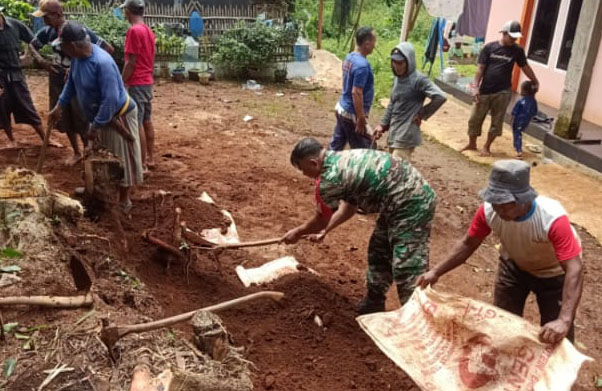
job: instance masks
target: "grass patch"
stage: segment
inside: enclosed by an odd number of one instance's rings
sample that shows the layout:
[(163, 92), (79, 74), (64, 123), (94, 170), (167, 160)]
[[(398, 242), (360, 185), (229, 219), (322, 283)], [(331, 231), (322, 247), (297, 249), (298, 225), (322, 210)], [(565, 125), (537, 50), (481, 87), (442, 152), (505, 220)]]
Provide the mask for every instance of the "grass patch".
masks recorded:
[[(378, 105), (378, 100), (389, 97), (394, 77), (391, 69), (389, 55), (393, 48), (398, 44), (403, 13), (404, 0), (368, 0), (361, 15), (360, 26), (370, 25), (375, 29), (377, 36), (376, 49), (368, 59), (373, 69), (375, 82), (375, 96), (374, 105)], [(339, 37), (337, 27), (332, 25), (331, 20), (334, 7), (334, 0), (325, 0), (323, 37), (322, 42), (323, 48), (333, 53), (340, 59), (344, 59), (350, 48), (350, 42), (351, 26), (346, 27)], [(307, 37), (315, 43), (317, 32), (317, 1), (311, 0), (297, 0), (294, 16)], [(423, 59), (426, 43), (433, 20), (423, 7), (409, 38), (415, 49), (418, 70), (422, 72)], [(454, 65), (461, 75), (472, 77), (476, 72), (476, 65), (471, 64), (467, 65)], [(432, 80), (439, 76), (441, 66), (439, 56), (437, 56), (430, 76)], [(447, 64), (448, 54), (444, 53), (444, 68)], [(428, 66), (423, 73), (427, 74)]]

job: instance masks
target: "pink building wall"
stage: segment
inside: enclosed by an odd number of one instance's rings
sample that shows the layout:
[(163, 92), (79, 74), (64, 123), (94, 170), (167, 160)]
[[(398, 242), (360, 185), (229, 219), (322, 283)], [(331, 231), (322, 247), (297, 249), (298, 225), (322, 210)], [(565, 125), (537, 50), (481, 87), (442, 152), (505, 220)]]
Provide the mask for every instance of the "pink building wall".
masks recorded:
[[(537, 100), (551, 107), (559, 108), (565, 80), (566, 71), (555, 68), (566, 21), (570, 0), (562, 0), (548, 64), (543, 64), (532, 60), (528, 60), (540, 82), (540, 89), (537, 95)], [(489, 19), (486, 39), (486, 43), (499, 38), (499, 30), (504, 23), (511, 19), (520, 21), (525, 0), (492, 0), (492, 4)], [(594, 67), (589, 91), (584, 110), (583, 118), (602, 127), (602, 44), (601, 43)], [(521, 73), (520, 82), (527, 78)], [(527, 35), (527, 43), (525, 48), (527, 52), (529, 43)], [(535, 0), (535, 8), (540, 0)], [(535, 11), (532, 16), (535, 17)]]

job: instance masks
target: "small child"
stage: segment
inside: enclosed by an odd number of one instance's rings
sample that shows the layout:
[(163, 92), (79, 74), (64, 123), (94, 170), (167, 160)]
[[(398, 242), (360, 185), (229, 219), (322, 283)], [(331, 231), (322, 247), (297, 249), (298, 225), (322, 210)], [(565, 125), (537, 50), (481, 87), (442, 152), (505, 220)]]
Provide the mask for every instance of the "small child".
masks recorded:
[(515, 105), (512, 111), (512, 123), (514, 147), (517, 153), (517, 158), (522, 160), (522, 133), (527, 127), (533, 117), (537, 114), (538, 110), (537, 103), (534, 97), (536, 92), (533, 83), (530, 81), (524, 81), (521, 85), (521, 97)]

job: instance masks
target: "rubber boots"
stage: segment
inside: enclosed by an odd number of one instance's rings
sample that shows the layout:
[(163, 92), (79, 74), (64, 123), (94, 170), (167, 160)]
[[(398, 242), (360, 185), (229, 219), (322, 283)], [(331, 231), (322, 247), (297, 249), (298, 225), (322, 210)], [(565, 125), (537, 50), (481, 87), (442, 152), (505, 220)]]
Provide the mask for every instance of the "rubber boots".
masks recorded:
[(384, 293), (378, 292), (374, 290), (369, 288), (367, 294), (361, 301), (358, 306), (357, 311), (358, 315), (362, 315), (379, 312), (383, 312), (385, 309), (385, 305), (386, 297)]

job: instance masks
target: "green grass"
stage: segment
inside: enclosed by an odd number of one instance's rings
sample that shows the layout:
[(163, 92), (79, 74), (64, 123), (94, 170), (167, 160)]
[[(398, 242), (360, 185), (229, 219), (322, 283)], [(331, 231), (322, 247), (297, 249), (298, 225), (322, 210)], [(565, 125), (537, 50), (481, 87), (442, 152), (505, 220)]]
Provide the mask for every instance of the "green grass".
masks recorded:
[[(394, 77), (391, 69), (389, 57), (391, 51), (399, 42), (399, 38), (403, 6), (403, 0), (393, 0), (390, 8), (384, 0), (368, 0), (361, 15), (360, 26), (370, 25), (375, 29), (377, 36), (376, 49), (368, 59), (373, 69), (375, 81), (375, 106), (381, 98), (389, 97)], [(334, 0), (325, 0), (324, 28), (322, 44), (323, 48), (333, 53), (340, 59), (344, 59), (350, 48), (349, 38), (351, 31), (350, 26), (337, 38), (337, 29), (330, 23), (334, 5)], [(422, 72), (424, 49), (433, 19), (426, 12), (423, 7), (408, 40), (414, 45), (417, 63), (417, 69)], [(317, 27), (317, 1), (309, 0), (298, 0), (295, 12), (299, 24), (303, 26), (307, 37), (315, 42)], [(472, 77), (476, 72), (476, 65), (454, 65), (461, 75)], [(430, 77), (434, 79), (440, 75), (440, 59), (437, 55)], [(444, 53), (444, 64), (447, 64), (447, 53)], [(422, 73), (426, 74), (428, 70), (428, 65)]]

